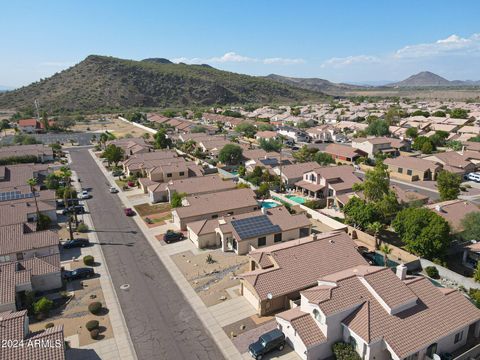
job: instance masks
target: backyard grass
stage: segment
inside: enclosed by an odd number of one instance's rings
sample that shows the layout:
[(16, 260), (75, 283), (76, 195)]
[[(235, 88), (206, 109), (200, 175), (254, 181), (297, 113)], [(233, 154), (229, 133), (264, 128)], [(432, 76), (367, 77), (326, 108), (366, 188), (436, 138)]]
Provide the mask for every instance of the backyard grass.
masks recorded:
[[(169, 203), (164, 203), (152, 205), (145, 203), (146, 204), (142, 204), (134, 206), (135, 209), (137, 213), (141, 216), (147, 216), (170, 211), (171, 207)], [(168, 214), (169, 217), (172, 214)], [(151, 219), (154, 221), (157, 219)]]

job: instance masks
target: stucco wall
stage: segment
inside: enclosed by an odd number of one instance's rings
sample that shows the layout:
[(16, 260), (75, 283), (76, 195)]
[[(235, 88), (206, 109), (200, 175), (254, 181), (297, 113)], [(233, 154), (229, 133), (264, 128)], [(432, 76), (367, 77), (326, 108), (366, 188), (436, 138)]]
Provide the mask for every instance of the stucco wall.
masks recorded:
[(31, 279), (32, 287), (35, 291), (45, 291), (55, 289), (62, 287), (62, 281), (60, 272), (55, 272), (53, 273), (46, 274), (44, 275), (34, 276), (33, 275)]

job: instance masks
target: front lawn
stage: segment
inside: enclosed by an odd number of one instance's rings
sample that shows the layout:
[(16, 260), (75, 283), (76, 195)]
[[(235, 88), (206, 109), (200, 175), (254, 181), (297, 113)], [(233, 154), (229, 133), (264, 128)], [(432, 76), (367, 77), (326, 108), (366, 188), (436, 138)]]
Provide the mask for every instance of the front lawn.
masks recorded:
[(163, 203), (152, 205), (145, 203), (146, 204), (142, 204), (134, 206), (135, 209), (138, 214), (143, 217), (144, 216), (148, 216), (160, 213), (168, 212), (172, 209), (169, 203)]

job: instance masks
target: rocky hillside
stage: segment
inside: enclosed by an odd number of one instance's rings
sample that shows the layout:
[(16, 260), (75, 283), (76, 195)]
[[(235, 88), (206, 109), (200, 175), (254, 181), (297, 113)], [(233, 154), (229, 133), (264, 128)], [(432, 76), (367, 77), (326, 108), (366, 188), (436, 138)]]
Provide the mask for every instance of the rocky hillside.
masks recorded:
[(195, 105), (265, 103), (286, 103), (323, 100), (324, 95), (319, 92), (302, 89), (261, 77), (256, 77), (223, 71), (204, 65), (173, 64), (166, 59), (156, 58), (139, 61), (126, 60), (110, 57), (91, 55), (78, 64), (51, 77), (7, 93), (0, 94), (0, 108), (22, 108), (32, 106), (36, 98), (39, 102), (42, 109), (51, 112), (86, 111), (124, 109), (139, 107), (183, 107)]
[(334, 95), (340, 95), (344, 92), (350, 90), (356, 90), (361, 89), (366, 87), (359, 86), (347, 84), (338, 83), (334, 83), (324, 79), (318, 78), (303, 78), (287, 77), (275, 74), (270, 74), (265, 78), (272, 80), (285, 84), (316, 92), (323, 92)]

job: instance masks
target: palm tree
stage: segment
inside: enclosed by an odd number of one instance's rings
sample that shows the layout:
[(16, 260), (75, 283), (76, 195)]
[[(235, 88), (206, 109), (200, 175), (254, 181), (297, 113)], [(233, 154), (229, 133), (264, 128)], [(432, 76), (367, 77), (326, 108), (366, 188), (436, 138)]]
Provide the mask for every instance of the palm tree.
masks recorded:
[[(71, 192), (70, 179), (72, 174), (71, 170), (67, 167), (63, 165), (60, 169), (60, 173), (65, 183), (63, 194), (63, 199), (65, 207), (66, 208), (68, 208), (69, 201), (68, 201), (71, 196)], [(73, 240), (72, 218), (69, 214), (68, 216), (70, 239)], [(76, 216), (76, 211), (74, 211), (76, 224), (78, 225), (78, 220)]]
[(384, 244), (380, 247), (380, 251), (384, 254), (384, 266), (387, 267), (388, 257), (388, 256), (392, 251), (392, 249), (387, 245), (389, 244)]
[(38, 204), (36, 196), (36, 191), (35, 187), (37, 184), (37, 179), (35, 178), (31, 178), (27, 180), (27, 184), (29, 185), (34, 198), (36, 210), (36, 219), (37, 229), (40, 219), (40, 214), (38, 206)]
[(368, 225), (367, 230), (372, 233), (375, 239), (375, 249), (379, 249), (380, 244), (378, 236), (384, 226), (383, 224), (377, 221), (374, 222)]

